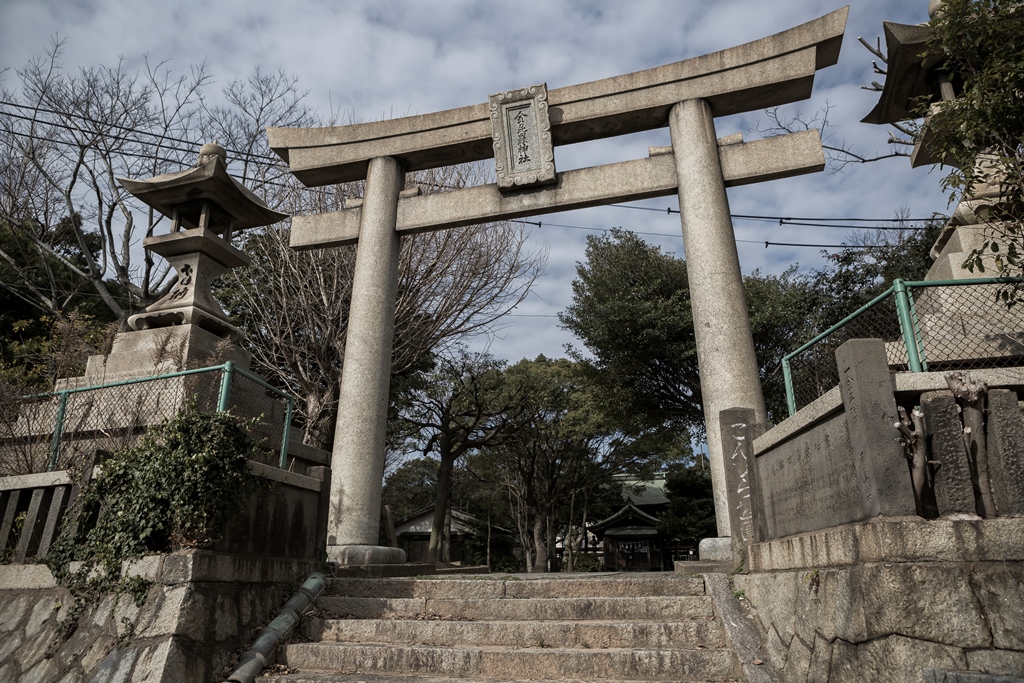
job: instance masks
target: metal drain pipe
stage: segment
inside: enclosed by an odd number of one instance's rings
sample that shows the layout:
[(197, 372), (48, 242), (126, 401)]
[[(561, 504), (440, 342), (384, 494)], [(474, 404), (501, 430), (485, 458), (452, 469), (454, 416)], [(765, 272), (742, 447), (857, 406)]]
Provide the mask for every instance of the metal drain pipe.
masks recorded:
[(297, 592), (293, 594), (270, 623), (260, 631), (252, 645), (239, 659), (238, 663), (230, 675), (225, 679), (226, 683), (251, 683), (262, 670), (270, 664), (278, 643), (290, 636), (301, 621), (302, 615), (310, 609), (327, 585), (327, 576), (321, 573), (315, 572), (308, 576)]

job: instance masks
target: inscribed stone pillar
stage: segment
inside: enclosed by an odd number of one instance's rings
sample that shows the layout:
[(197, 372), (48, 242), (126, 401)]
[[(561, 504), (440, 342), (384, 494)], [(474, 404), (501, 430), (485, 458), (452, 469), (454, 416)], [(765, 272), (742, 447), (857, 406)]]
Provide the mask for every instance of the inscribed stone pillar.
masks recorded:
[(331, 464), (331, 503), (328, 522), (327, 559), (342, 564), (367, 564), (405, 562), (405, 551), (378, 546), (386, 426), (398, 277), (399, 237), (396, 231), (397, 203), (404, 181), (404, 172), (398, 160), (386, 156), (370, 160), (366, 180), (353, 282), (337, 421)]
[(1013, 391), (1002, 389), (990, 389), (988, 395), (987, 435), (989, 475), (997, 514), (1003, 516), (1024, 514), (1024, 423), (1017, 394)]
[(894, 425), (899, 418), (884, 343), (879, 339), (853, 339), (841, 345), (835, 352), (840, 384), (858, 489), (865, 519), (880, 516), (909, 516), (917, 514), (909, 468), (902, 448), (897, 441)]
[(920, 400), (930, 447), (929, 459), (938, 464), (934, 472), (934, 494), (939, 514), (962, 513), (976, 514), (976, 504), (967, 452), (964, 442), (963, 427), (956, 401), (951, 391), (938, 391), (922, 393)]
[(725, 468), (727, 495), (730, 512), (733, 566), (748, 568), (749, 548), (751, 544), (764, 540), (766, 533), (764, 529), (764, 514), (760, 504), (753, 441), (761, 432), (753, 410), (748, 408), (732, 408), (720, 412), (721, 439), (726, 456)]
[(709, 455), (714, 493), (718, 534), (724, 537), (730, 534), (730, 515), (727, 497), (719, 414), (722, 410), (737, 407), (753, 409), (757, 423), (766, 423), (766, 415), (730, 212), (720, 162), (712, 112), (709, 104), (702, 100), (688, 100), (675, 105), (670, 112), (670, 132), (678, 179), (678, 195), (687, 266)]

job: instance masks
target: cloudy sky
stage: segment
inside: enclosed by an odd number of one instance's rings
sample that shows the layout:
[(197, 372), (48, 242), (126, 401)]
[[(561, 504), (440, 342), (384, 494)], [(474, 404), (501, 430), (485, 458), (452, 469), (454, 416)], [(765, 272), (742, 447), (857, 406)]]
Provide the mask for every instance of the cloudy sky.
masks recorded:
[[(112, 64), (120, 57), (135, 69), (147, 53), (151, 59), (171, 59), (179, 71), (205, 59), (219, 86), (248, 75), (256, 64), (293, 73), (321, 113), (340, 108), (361, 120), (422, 113), (485, 102), (490, 93), (542, 82), (554, 88), (636, 71), (708, 53), (785, 30), (843, 6), (814, 0), (591, 0), (525, 0), (502, 2), (486, 0), (289, 0), (149, 1), (103, 0), (0, 0), (0, 68), (16, 68), (45, 51), (52, 37), (66, 38), (65, 65)], [(490, 343), (491, 352), (513, 361), (541, 353), (558, 357), (572, 337), (557, 327), (556, 315), (569, 303), (576, 262), (583, 258), (586, 234), (616, 226), (644, 233), (644, 238), (670, 252), (684, 254), (678, 217), (663, 211), (678, 208), (674, 197), (636, 203), (663, 213), (609, 206), (546, 216), (532, 235), (536, 248), (548, 250), (548, 269), (531, 295)], [(916, 218), (947, 210), (938, 172), (911, 168), (907, 159), (897, 158), (826, 173), (730, 189), (731, 212), (744, 215), (890, 219), (901, 210)], [(858, 87), (883, 78), (872, 73), (871, 55), (855, 41), (859, 35), (874, 41), (884, 20), (915, 24), (927, 20), (927, 0), (853, 0), (840, 63), (818, 74), (812, 99), (788, 109), (809, 116), (831, 104), (832, 144), (844, 141), (863, 154), (888, 153), (888, 130), (859, 123), (878, 97)], [(764, 241), (837, 245), (850, 237), (847, 230), (781, 226), (776, 222), (735, 220), (735, 229), (743, 271), (780, 272), (795, 262), (805, 269), (821, 264), (820, 248), (765, 247)], [(670, 144), (667, 129), (557, 149), (559, 171), (645, 156), (648, 146)], [(716, 120), (719, 136), (754, 130), (765, 115), (756, 113)], [(8, 87), (17, 87), (11, 71), (2, 77)]]

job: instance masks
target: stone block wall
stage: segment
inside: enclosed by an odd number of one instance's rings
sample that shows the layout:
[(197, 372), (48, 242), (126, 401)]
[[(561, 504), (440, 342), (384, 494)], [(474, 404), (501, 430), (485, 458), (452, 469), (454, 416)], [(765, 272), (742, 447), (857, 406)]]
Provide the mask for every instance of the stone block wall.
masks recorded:
[(752, 550), (760, 571), (734, 577), (735, 589), (743, 591), (762, 628), (769, 660), (784, 682), (839, 683), (873, 681), (921, 681), (923, 668), (953, 671), (967, 670), (1024, 676), (1024, 518), (993, 520), (928, 521), (909, 518), (865, 523), (757, 545)]
[[(113, 596), (104, 597), (80, 616), (78, 628), (65, 641), (57, 638), (58, 624), (67, 614), (72, 599), (65, 588), (56, 586), (48, 569), (43, 565), (0, 566), (0, 681), (79, 683), (110, 683), (117, 681), (164, 683), (216, 681), (239, 649), (249, 645), (254, 635), (253, 630), (271, 618), (305, 576), (316, 568), (313, 562), (234, 557), (202, 551), (187, 551), (145, 558), (130, 569), (153, 582), (142, 608), (136, 607), (131, 597), (123, 596), (116, 604)], [(130, 639), (124, 637), (133, 629)]]

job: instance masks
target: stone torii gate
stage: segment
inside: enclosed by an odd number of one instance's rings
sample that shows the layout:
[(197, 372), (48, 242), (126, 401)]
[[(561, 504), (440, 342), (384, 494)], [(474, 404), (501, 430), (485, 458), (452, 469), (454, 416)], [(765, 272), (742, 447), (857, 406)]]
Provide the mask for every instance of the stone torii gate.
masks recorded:
[[(765, 410), (725, 188), (820, 171), (825, 164), (817, 130), (744, 143), (741, 135), (716, 140), (714, 117), (767, 108), (809, 98), (816, 70), (837, 63), (848, 12), (846, 7), (793, 29), (727, 50), (630, 74), (549, 91), (542, 84), (493, 95), (488, 103), (401, 119), (317, 129), (270, 128), (270, 145), (290, 166), (291, 172), (308, 187), (366, 179), (363, 201), (340, 211), (292, 218), (291, 247), (307, 249), (358, 243), (335, 440), (328, 539), (328, 559), (345, 565), (404, 562), (402, 550), (378, 547), (385, 433), (396, 299), (399, 240), (403, 234), (457, 227), (678, 193), (689, 280), (719, 534), (728, 537), (730, 526), (718, 412), (733, 407), (751, 408), (763, 423)], [(556, 173), (554, 146), (666, 127), (670, 128), (672, 147), (650, 149), (648, 158)], [(422, 196), (418, 187), (403, 191), (405, 173), (494, 157), (497, 183)]]

